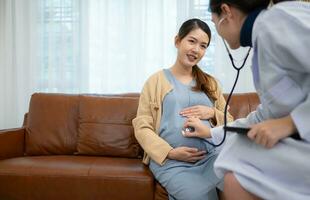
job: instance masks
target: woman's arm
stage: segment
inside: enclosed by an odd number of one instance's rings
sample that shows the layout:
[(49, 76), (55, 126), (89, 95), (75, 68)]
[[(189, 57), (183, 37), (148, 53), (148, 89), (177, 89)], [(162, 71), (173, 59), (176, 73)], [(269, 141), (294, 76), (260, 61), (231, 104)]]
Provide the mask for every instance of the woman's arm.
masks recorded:
[(158, 164), (163, 165), (166, 158), (169, 152), (169, 151), (173, 149), (169, 144), (155, 133), (155, 117), (152, 112), (154, 112), (151, 107), (151, 104), (155, 101), (152, 101), (151, 94), (152, 88), (157, 86), (149, 82), (153, 82), (149, 79), (143, 88), (140, 96), (138, 109), (136, 118), (132, 121), (136, 138), (139, 143), (147, 154)]

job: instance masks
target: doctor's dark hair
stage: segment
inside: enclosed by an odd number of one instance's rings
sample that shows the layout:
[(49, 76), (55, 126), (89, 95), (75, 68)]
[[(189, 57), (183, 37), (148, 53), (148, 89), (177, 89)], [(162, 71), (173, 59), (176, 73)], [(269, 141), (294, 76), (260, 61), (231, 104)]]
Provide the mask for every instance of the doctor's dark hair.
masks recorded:
[[(217, 99), (217, 93), (216, 95), (217, 87), (217, 83), (215, 79), (211, 76), (209, 74), (205, 73), (196, 65), (193, 68), (192, 72), (196, 82), (196, 86), (192, 87), (193, 91), (201, 91), (205, 93), (211, 100), (216, 101)], [(192, 31), (197, 29), (201, 29), (203, 31), (208, 35), (209, 39), (209, 41), (207, 45), (209, 46), (211, 39), (211, 31), (209, 27), (206, 23), (199, 19), (195, 18), (188, 20), (183, 23), (180, 28), (177, 36), (180, 41), (184, 38)]]
[(276, 4), (277, 3), (285, 1), (291, 1), (289, 0), (210, 0), (210, 4), (209, 7), (212, 13), (215, 13), (219, 15), (221, 14), (221, 6), (224, 2), (225, 3), (232, 6), (237, 8), (246, 14), (247, 14), (257, 9), (258, 8), (267, 8), (270, 3)]

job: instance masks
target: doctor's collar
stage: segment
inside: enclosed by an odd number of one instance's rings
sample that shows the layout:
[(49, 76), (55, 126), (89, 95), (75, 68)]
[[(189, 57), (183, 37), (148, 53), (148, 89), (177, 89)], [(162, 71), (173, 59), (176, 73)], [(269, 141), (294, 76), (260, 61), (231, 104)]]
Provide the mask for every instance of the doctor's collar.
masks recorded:
[(245, 20), (240, 32), (240, 45), (244, 47), (251, 46), (252, 48), (252, 32), (254, 23), (256, 19), (259, 14), (264, 8), (259, 8), (255, 10), (248, 14), (247, 18)]

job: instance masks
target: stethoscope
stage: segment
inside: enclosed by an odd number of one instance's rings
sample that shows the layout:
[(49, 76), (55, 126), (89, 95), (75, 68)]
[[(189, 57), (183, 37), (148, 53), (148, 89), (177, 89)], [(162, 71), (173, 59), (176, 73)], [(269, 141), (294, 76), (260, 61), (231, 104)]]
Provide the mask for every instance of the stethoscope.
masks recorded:
[(233, 57), (228, 48), (226, 43), (224, 39), (222, 38), (224, 44), (227, 52), (231, 61), (231, 63), (233, 67), (237, 72), (235, 80), (232, 88), (227, 99), (224, 110), (224, 135), (222, 140), (219, 144), (215, 144), (206, 140), (206, 142), (215, 147), (217, 147), (223, 144), (226, 138), (227, 130), (225, 129), (227, 126), (227, 112), (229, 103), (234, 90), (239, 78), (240, 71), (244, 66), (247, 60), (252, 47), (249, 48), (241, 66), (239, 67), (238, 67), (235, 65)]

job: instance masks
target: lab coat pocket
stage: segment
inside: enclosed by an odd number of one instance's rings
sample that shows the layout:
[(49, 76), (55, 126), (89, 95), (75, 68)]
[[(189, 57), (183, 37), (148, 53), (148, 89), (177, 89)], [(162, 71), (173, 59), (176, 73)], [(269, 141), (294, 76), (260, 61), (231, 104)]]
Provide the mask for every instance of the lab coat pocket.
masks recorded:
[(264, 100), (270, 111), (273, 117), (277, 118), (279, 117), (283, 117), (290, 114), (290, 113), (306, 96), (302, 91), (299, 85), (297, 85), (295, 81), (290, 78), (286, 76), (282, 77), (280, 81), (273, 85), (264, 96)]

